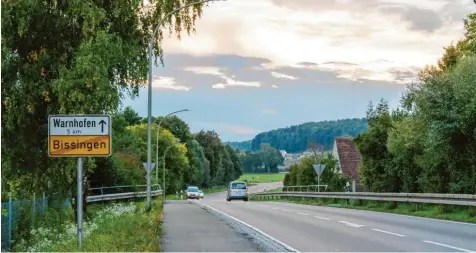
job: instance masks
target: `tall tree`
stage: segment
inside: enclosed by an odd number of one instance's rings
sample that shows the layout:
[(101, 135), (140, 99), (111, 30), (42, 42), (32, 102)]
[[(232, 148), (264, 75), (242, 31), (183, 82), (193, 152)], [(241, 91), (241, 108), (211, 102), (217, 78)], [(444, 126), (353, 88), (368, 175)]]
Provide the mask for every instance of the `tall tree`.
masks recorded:
[(220, 139), (217, 133), (213, 131), (202, 131), (194, 135), (195, 140), (197, 140), (203, 148), (205, 156), (210, 163), (210, 177), (213, 179), (222, 165), (221, 161), (222, 157), (221, 155), (222, 151), (222, 144)]
[[(26, 197), (33, 191), (45, 191), (49, 182), (53, 185), (52, 189), (65, 196), (69, 195), (74, 184), (75, 160), (66, 158), (60, 159), (50, 159), (47, 154), (47, 119), (50, 114), (67, 113), (88, 114), (111, 113), (117, 110), (121, 97), (128, 95), (137, 96), (139, 88), (146, 78), (148, 69), (147, 58), (147, 44), (151, 35), (151, 26), (168, 12), (191, 1), (173, 0), (149, 0), (151, 8), (144, 6), (144, 1), (99, 1), (83, 0), (57, 1), (38, 1), (20, 0), (18, 1), (3, 1), (1, 10), (2, 14), (1, 50), (2, 54), (2, 83), (1, 88), (2, 114), (2, 177), (5, 170), (4, 182), (12, 190), (15, 196)], [(195, 20), (201, 15), (201, 5), (196, 5), (192, 11), (178, 12), (166, 20), (166, 27), (170, 33), (174, 32), (179, 39), (182, 31), (189, 33), (193, 31)], [(155, 46), (155, 55), (161, 57), (159, 44), (164, 35), (160, 29)], [(87, 159), (86, 170), (89, 174), (95, 166), (94, 159)]]

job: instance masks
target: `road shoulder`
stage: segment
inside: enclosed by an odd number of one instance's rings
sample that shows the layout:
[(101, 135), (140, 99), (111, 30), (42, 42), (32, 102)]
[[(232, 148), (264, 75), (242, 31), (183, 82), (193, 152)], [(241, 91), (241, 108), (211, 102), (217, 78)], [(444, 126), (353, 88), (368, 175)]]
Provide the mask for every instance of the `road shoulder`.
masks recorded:
[(167, 252), (252, 252), (261, 251), (258, 245), (248, 238), (238, 233), (232, 228), (213, 215), (198, 206), (187, 201), (167, 201), (164, 206), (163, 229), (164, 234), (161, 242), (163, 251)]

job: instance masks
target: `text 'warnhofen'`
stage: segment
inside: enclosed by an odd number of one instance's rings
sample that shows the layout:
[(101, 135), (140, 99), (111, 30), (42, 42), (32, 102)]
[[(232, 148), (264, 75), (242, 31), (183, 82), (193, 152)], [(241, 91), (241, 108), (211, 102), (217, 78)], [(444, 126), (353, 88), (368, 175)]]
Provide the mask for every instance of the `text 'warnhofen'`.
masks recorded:
[(54, 119), (54, 127), (60, 127), (64, 128), (71, 127), (69, 128), (78, 127), (86, 127), (91, 128), (96, 127), (96, 121), (91, 121), (86, 118), (84, 120), (80, 121), (75, 119), (71, 120), (68, 120)]

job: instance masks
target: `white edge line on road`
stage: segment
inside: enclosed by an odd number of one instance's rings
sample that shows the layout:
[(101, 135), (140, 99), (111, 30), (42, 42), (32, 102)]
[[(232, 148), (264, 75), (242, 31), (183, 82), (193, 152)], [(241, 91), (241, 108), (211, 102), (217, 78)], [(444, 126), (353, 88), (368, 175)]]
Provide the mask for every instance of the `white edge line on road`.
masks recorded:
[(307, 215), (309, 214), (303, 213), (298, 212), (297, 214), (302, 215), (308, 216)]
[(224, 215), (256, 231), (280, 244), (284, 246), (290, 250), (290, 251), (299, 253), (301, 251), (299, 251), (292, 247), (266, 233), (255, 227), (230, 215), (216, 209), (202, 202), (199, 202), (199, 203), (207, 208), (211, 209)]
[(290, 210), (282, 209), (279, 210), (286, 212), (292, 212)]
[(436, 245), (444, 247), (453, 249), (458, 250), (465, 252), (475, 252), (473, 251), (461, 248), (456, 247), (449, 245), (435, 242), (426, 240), (423, 241), (423, 242)]
[(325, 220), (331, 220), (328, 218), (318, 216), (314, 216), (315, 218)]
[(397, 236), (404, 237), (405, 235), (395, 233), (383, 230), (377, 229), (373, 229), (371, 230), (379, 232), (393, 235)]

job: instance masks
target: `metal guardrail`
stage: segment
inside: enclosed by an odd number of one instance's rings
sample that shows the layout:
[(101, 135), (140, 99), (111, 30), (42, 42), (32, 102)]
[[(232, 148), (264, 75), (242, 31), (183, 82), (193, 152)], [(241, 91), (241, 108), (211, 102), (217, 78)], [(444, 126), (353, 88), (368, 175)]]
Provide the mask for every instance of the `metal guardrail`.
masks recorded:
[[(128, 188), (135, 189), (139, 187), (143, 187), (147, 185), (126, 185), (124, 186), (103, 187), (95, 188), (91, 188), (90, 191), (95, 191), (100, 190), (101, 194), (99, 195), (93, 195), (87, 196), (87, 202), (90, 203), (102, 201), (117, 200), (122, 199), (140, 198), (148, 196), (146, 191), (136, 191), (126, 192), (114, 193), (104, 194), (104, 189), (119, 189)], [(151, 196), (157, 196), (162, 194), (162, 190), (160, 185), (156, 184), (151, 187), (157, 189), (151, 191)]]
[(290, 197), (317, 198), (340, 199), (364, 200), (385, 201), (407, 202), (418, 203), (440, 204), (451, 205), (476, 206), (476, 195), (466, 194), (444, 194), (422, 193), (383, 193), (361, 192), (295, 192), (286, 191), (282, 192), (267, 192), (257, 193), (251, 196), (250, 200), (259, 197), (271, 196)]

